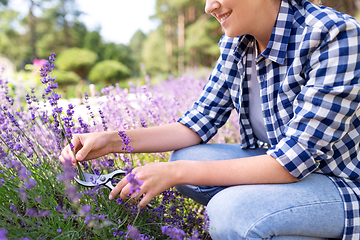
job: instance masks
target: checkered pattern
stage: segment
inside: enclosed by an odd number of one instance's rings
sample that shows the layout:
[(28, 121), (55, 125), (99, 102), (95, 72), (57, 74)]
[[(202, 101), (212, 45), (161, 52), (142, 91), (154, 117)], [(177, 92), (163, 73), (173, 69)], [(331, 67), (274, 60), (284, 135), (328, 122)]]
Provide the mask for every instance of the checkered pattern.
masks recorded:
[[(331, 9), (317, 6), (307, 1), (283, 1), (267, 48), (255, 59), (261, 88), (262, 106), (267, 133), (271, 145), (268, 152), (293, 175), (301, 180), (312, 172), (327, 174), (338, 187), (345, 203), (346, 221), (346, 229), (343, 239), (360, 239), (360, 214), (359, 210), (360, 182), (360, 110), (360, 54), (359, 23), (347, 15), (336, 12)], [(260, 143), (254, 136), (249, 119), (249, 85), (254, 39), (250, 34), (234, 38), (223, 37), (219, 44), (221, 54), (208, 82), (205, 86), (200, 98), (193, 106), (179, 121), (198, 133), (205, 144), (227, 120), (233, 108), (239, 113), (240, 132), (243, 148), (256, 148)]]

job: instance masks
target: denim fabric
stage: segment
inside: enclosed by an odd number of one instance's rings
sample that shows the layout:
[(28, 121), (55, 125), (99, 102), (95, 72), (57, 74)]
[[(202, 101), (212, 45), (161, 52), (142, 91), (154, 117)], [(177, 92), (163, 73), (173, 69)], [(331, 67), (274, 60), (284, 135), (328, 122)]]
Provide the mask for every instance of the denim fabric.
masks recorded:
[[(273, 184), (243, 185), (227, 187), (197, 186), (182, 185), (176, 187), (181, 193), (207, 206), (207, 210), (210, 220), (210, 234), (213, 240), (237, 239), (252, 240), (262, 239), (285, 240), (306, 240), (341, 239), (344, 231), (345, 221), (344, 204), (337, 188), (329, 178), (322, 174), (312, 173), (300, 182), (287, 184)], [(239, 144), (203, 144), (175, 151), (171, 156), (169, 161), (186, 160), (206, 161), (239, 158), (265, 154), (266, 149), (242, 149)]]

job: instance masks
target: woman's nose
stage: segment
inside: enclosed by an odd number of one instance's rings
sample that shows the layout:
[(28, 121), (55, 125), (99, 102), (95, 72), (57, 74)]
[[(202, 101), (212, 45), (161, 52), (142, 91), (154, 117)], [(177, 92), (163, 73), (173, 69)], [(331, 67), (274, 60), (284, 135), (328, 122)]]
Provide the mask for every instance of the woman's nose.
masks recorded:
[(207, 14), (211, 14), (212, 12), (220, 7), (220, 3), (216, 0), (207, 0), (206, 2), (205, 11)]

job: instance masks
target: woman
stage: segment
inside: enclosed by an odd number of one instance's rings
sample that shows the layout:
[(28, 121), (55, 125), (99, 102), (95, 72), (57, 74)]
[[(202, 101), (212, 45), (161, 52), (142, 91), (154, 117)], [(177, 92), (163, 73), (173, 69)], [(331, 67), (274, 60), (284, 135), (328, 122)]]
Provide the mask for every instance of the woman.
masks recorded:
[[(136, 177), (144, 181), (138, 196), (143, 196), (138, 206), (143, 207), (156, 195), (169, 188), (175, 186), (182, 193), (206, 205), (210, 220), (210, 234), (213, 239), (268, 239), (309, 240), (334, 238), (360, 239), (359, 197), (360, 191), (359, 146), (360, 142), (359, 47), (359, 23), (348, 16), (327, 8), (317, 6), (307, 1), (283, 0), (207, 0), (205, 11), (218, 19), (226, 33), (219, 43), (221, 55), (199, 99), (187, 113), (176, 123), (151, 128), (125, 131), (135, 152), (153, 152), (175, 150), (168, 163), (155, 163), (133, 169)], [(64, 149), (59, 160), (70, 159), (74, 162), (95, 158), (109, 153), (121, 151), (122, 144), (117, 132), (76, 135), (72, 141), (77, 156), (73, 156), (69, 145)], [(241, 146), (232, 144), (206, 144), (228, 118), (232, 109), (236, 109), (239, 114)], [(110, 199), (117, 197), (128, 198), (129, 184), (124, 178), (110, 194)]]

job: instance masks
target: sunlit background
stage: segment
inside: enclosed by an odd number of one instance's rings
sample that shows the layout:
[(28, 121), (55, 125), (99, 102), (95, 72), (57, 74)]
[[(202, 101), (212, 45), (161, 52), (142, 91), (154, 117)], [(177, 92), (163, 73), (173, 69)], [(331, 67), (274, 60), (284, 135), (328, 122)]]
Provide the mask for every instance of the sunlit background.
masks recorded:
[[(37, 69), (42, 59), (46, 59), (52, 51), (57, 54), (57, 71), (59, 88), (65, 97), (75, 97), (74, 88), (80, 92), (86, 90), (90, 84), (95, 84), (97, 89), (118, 83), (123, 87), (128, 87), (128, 82), (144, 81), (144, 76), (148, 75), (152, 77), (166, 79), (169, 75), (180, 76), (188, 69), (199, 68), (212, 68), (219, 54), (218, 42), (223, 33), (221, 27), (213, 17), (204, 13), (205, 0), (104, 0), (100, 1), (88, 0), (0, 0), (0, 65), (4, 66), (6, 74), (13, 79), (21, 79), (26, 82), (24, 86), (38, 82)], [(357, 17), (359, 5), (358, 0), (312, 0), (317, 4), (328, 6)]]
[[(100, 29), (100, 33), (106, 42), (110, 42), (128, 44), (132, 35), (139, 29), (146, 33), (147, 33), (151, 30), (155, 29), (159, 22), (155, 19), (151, 21), (150, 17), (155, 14), (155, 0), (136, 0), (132, 1), (118, 0), (102, 0), (100, 5), (98, 1), (80, 0), (76, 0), (75, 4), (78, 10), (82, 13), (79, 20), (85, 23), (89, 30), (95, 30)], [(9, 1), (9, 8), (22, 12), (21, 13), (24, 17), (28, 14), (31, 3), (30, 1), (22, 0)], [(34, 14), (39, 17), (43, 14), (40, 7), (35, 7)]]

